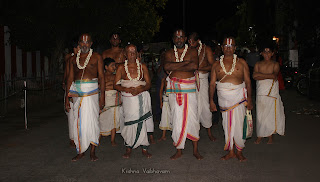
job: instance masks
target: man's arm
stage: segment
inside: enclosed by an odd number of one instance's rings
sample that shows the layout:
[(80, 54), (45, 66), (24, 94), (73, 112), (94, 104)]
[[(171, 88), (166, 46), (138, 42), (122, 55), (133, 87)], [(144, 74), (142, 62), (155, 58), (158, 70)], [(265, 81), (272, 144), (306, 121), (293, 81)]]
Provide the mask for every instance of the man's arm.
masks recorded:
[[(198, 53), (194, 51), (192, 51), (190, 60), (186, 60), (182, 62), (172, 62), (171, 57), (169, 51), (167, 51), (165, 55), (165, 59), (164, 68), (166, 71), (187, 71), (185, 72), (197, 70), (199, 66), (198, 63), (198, 58), (197, 53), (195, 57), (193, 52)], [(190, 51), (193, 49), (189, 50)]]
[(215, 62), (213, 53), (212, 49), (208, 46), (206, 46), (206, 56), (208, 61), (208, 65), (207, 66), (200, 69), (199, 67), (199, 71), (211, 71), (212, 66), (214, 62)]
[(243, 65), (244, 75), (244, 81), (246, 86), (247, 92), (247, 102), (248, 100), (247, 108), (248, 110), (252, 110), (253, 108), (252, 98), (251, 96), (252, 92), (251, 83), (249, 67), (245, 60), (241, 59), (240, 59)]
[(117, 84), (118, 81), (122, 79), (122, 73), (124, 69), (123, 64), (121, 64), (117, 69), (113, 85), (114, 85), (114, 89), (115, 89), (121, 92), (126, 92), (130, 93), (130, 89), (125, 87), (122, 87), (121, 84)]
[(211, 77), (209, 91), (209, 97), (210, 109), (213, 113), (213, 111), (217, 111), (216, 105), (215, 105), (214, 101), (213, 97), (214, 98), (215, 89), (216, 87), (216, 83), (215, 83), (217, 79), (216, 73), (215, 69), (216, 70), (218, 64), (216, 63), (215, 62), (212, 66), (211, 71)]
[(253, 79), (257, 80), (272, 79), (276, 80), (278, 76), (278, 74), (280, 70), (280, 68), (279, 63), (276, 62), (273, 69), (273, 73), (269, 74), (260, 73), (258, 69), (258, 65), (256, 64), (254, 68)]
[(151, 88), (151, 80), (148, 69), (146, 65), (147, 64), (142, 63), (141, 66), (142, 64), (143, 73), (144, 75), (143, 76), (146, 83), (146, 85), (142, 86), (137, 86), (139, 87), (132, 88), (131, 94), (135, 96), (136, 95), (137, 95), (142, 92), (147, 91)]

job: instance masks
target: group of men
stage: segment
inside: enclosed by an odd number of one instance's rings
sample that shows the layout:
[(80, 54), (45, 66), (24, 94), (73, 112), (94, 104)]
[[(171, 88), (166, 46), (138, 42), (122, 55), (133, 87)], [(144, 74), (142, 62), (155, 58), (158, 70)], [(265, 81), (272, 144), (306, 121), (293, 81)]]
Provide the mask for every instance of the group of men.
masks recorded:
[[(111, 48), (103, 52), (102, 56), (91, 50), (92, 40), (89, 34), (84, 34), (79, 37), (78, 47), (74, 49), (74, 54), (68, 57), (65, 76), (66, 87), (65, 107), (68, 114), (70, 139), (77, 149), (77, 154), (71, 161), (76, 161), (83, 157), (86, 150), (91, 146), (90, 157), (92, 161), (96, 161), (95, 148), (99, 143), (99, 137), (111, 135), (111, 145), (117, 145), (114, 140), (116, 132), (120, 132), (126, 146), (126, 151), (122, 158), (130, 158), (132, 150), (140, 146), (142, 150), (142, 154), (148, 158), (152, 156), (147, 150), (150, 143), (155, 143), (153, 137), (154, 126), (152, 114), (151, 98), (148, 91), (151, 87), (151, 79), (146, 65), (140, 61), (136, 45), (130, 44), (123, 49), (119, 46), (121, 42), (119, 34), (113, 34), (110, 38)], [(200, 161), (204, 157), (199, 152), (198, 147), (200, 124), (207, 129), (209, 140), (216, 140), (211, 131), (212, 123), (212, 112), (217, 112), (217, 106), (214, 102), (214, 94), (217, 89), (219, 107), (222, 114), (222, 123), (225, 135), (225, 150), (229, 151), (227, 155), (223, 156), (222, 161), (237, 157), (241, 162), (246, 160), (242, 152), (245, 145), (245, 139), (243, 139), (243, 124), (246, 112), (253, 109), (253, 102), (251, 96), (251, 83), (248, 65), (245, 60), (237, 57), (234, 53), (236, 49), (234, 37), (226, 37), (223, 41), (222, 49), (223, 53), (219, 61), (215, 61), (211, 48), (200, 41), (198, 33), (191, 33), (188, 38), (182, 29), (177, 29), (173, 34), (173, 48), (166, 51), (162, 57), (164, 71), (168, 74), (163, 81), (165, 87), (163, 91), (166, 98), (167, 111), (163, 112), (161, 122), (159, 128), (163, 130), (172, 130), (173, 145), (177, 149), (175, 154), (169, 158), (173, 160), (180, 158), (187, 139), (191, 140), (193, 144), (193, 156)], [(272, 143), (272, 134), (277, 133), (284, 136), (284, 111), (278, 88), (277, 75), (279, 71), (279, 65), (271, 59), (273, 53), (271, 47), (266, 46), (262, 52), (264, 60), (255, 65), (253, 77), (257, 82), (257, 139), (255, 143), (260, 143), (263, 137), (269, 137), (268, 143)], [(160, 138), (165, 140), (165, 134)], [(159, 92), (161, 98), (163, 93)]]

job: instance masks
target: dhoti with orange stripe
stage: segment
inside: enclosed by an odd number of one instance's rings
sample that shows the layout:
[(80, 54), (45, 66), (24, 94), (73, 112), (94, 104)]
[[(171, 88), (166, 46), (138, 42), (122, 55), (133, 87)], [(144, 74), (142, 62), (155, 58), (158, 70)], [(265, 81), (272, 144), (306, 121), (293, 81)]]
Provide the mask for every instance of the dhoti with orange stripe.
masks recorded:
[(224, 129), (225, 139), (225, 145), (224, 150), (232, 150), (235, 144), (237, 151), (242, 151), (245, 146), (245, 141), (243, 138), (243, 128), (244, 118), (246, 113), (246, 109), (245, 104), (247, 103), (246, 94), (245, 83), (239, 84), (240, 85), (235, 85), (231, 83), (226, 83), (216, 82), (217, 86), (217, 90), (218, 100), (223, 119), (222, 124)]
[(121, 93), (116, 90), (107, 90), (109, 91), (105, 91), (105, 106), (100, 114), (99, 120), (100, 124), (100, 134), (103, 136), (107, 136), (111, 134), (111, 130), (116, 129), (116, 131), (120, 131), (120, 123), (121, 123), (123, 119), (123, 115), (121, 105)]
[(187, 138), (193, 141), (198, 141), (200, 137), (199, 136), (200, 125), (198, 117), (198, 105), (196, 89), (196, 82), (195, 77), (184, 79), (174, 78), (176, 77), (170, 78), (168, 76), (167, 81), (168, 81), (167, 88), (167, 93), (169, 96), (169, 102), (171, 110), (172, 128), (172, 138), (174, 142), (174, 146), (178, 149), (184, 149), (185, 143)]
[(85, 152), (88, 148), (90, 144), (97, 146), (99, 143), (99, 135), (100, 133), (98, 116), (99, 118), (99, 110), (98, 79), (92, 80), (77, 80), (71, 85), (68, 96), (73, 98), (73, 109), (75, 121), (74, 132), (74, 140), (78, 154)]
[(279, 92), (279, 84), (277, 80), (269, 79), (261, 80), (257, 81), (257, 95), (256, 99), (257, 119), (257, 137), (267, 137), (277, 133), (280, 135), (284, 135), (285, 129), (285, 117), (283, 104), (280, 97)]

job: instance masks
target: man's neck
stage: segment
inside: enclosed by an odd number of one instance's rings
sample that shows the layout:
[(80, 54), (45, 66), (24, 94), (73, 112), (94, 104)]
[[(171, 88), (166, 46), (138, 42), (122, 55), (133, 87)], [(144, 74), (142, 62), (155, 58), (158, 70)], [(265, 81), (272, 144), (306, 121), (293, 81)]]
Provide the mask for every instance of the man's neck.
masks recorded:
[(113, 72), (111, 72), (107, 70), (106, 73), (106, 75), (113, 75)]

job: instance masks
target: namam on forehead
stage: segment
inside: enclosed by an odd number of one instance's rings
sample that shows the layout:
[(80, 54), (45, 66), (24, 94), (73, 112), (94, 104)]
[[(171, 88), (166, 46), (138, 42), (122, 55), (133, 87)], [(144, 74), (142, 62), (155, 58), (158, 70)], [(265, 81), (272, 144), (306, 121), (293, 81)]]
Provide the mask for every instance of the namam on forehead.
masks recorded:
[(119, 35), (117, 34), (113, 34), (112, 37), (114, 39), (119, 39)]
[(137, 51), (136, 46), (132, 45), (128, 45), (126, 48), (126, 51), (129, 52), (136, 52)]
[(91, 42), (91, 36), (88, 34), (82, 34), (80, 37), (79, 41), (86, 42)]
[(176, 30), (174, 33), (174, 36), (177, 37), (179, 37), (180, 38), (185, 36), (185, 32), (183, 30), (179, 29), (180, 30)]
[(225, 45), (235, 45), (235, 39), (232, 37), (227, 37), (226, 39), (225, 37), (224, 44)]

